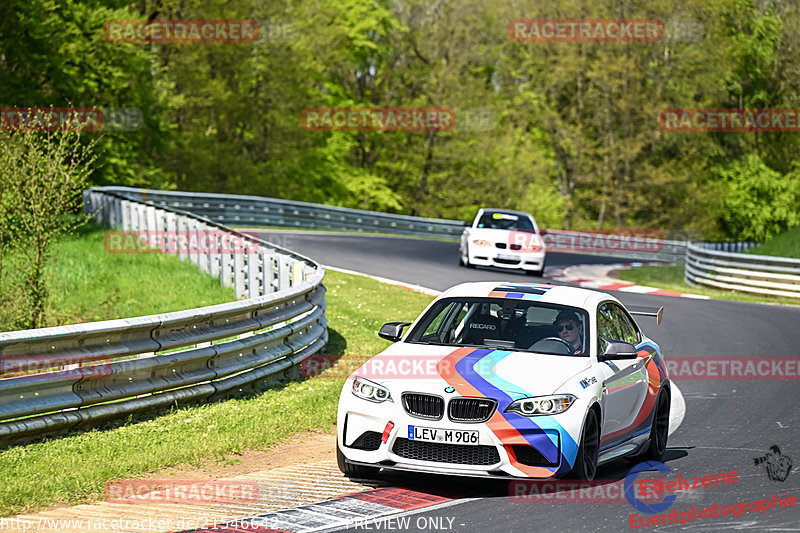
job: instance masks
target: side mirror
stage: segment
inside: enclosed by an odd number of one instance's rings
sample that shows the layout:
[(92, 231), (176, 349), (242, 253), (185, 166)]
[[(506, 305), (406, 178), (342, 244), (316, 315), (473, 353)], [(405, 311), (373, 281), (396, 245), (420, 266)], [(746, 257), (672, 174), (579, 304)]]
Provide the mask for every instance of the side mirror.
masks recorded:
[(602, 339), (607, 343), (603, 354), (598, 355), (598, 361), (615, 360), (623, 360), (636, 359), (638, 356), (637, 350), (633, 344), (616, 340)]
[(399, 341), (402, 336), (403, 329), (411, 323), (405, 322), (390, 322), (383, 325), (378, 333), (379, 337), (394, 342)]

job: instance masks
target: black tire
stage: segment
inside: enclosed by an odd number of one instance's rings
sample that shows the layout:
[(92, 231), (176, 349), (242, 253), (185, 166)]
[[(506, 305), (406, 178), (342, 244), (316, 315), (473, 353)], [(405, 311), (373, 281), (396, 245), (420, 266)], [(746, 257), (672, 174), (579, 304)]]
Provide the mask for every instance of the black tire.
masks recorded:
[(341, 472), (348, 477), (356, 478), (369, 479), (376, 477), (380, 469), (377, 467), (373, 467), (358, 465), (354, 465), (347, 462), (343, 453), (337, 444), (336, 452), (337, 464)]
[(666, 450), (669, 431), (670, 403), (670, 394), (665, 390), (660, 391), (656, 401), (656, 409), (650, 434), (648, 447), (642, 451), (641, 460), (652, 460), (661, 462)]
[(570, 477), (592, 481), (596, 474), (599, 449), (599, 442), (600, 432), (599, 423), (595, 409), (590, 409), (587, 414), (575, 463), (570, 473)]
[(543, 277), (543, 274), (544, 268), (543, 268), (539, 270), (525, 270), (525, 273), (530, 276)]

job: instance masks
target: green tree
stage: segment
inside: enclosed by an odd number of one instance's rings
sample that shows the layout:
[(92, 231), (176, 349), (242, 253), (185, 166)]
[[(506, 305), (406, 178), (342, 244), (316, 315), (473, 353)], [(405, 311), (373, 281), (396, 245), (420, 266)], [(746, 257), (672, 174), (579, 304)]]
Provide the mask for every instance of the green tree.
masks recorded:
[(796, 167), (792, 172), (782, 175), (769, 167), (756, 155), (752, 154), (739, 161), (735, 161), (724, 166), (715, 168), (713, 172), (724, 184), (723, 210), (720, 217), (722, 225), (729, 235), (738, 240), (763, 241), (800, 223), (800, 168)]
[[(91, 151), (92, 145), (81, 144), (79, 134), (74, 132), (52, 133), (26, 130), (0, 134), (0, 195), (0, 219), (5, 229), (0, 234), (3, 256), (17, 255), (18, 263), (25, 267), (5, 272), (0, 281), (8, 286), (10, 291), (21, 291), (22, 302), (14, 301), (23, 304), (12, 319), (16, 327), (35, 328), (44, 326), (48, 293), (45, 271), (52, 245), (59, 236), (83, 223), (85, 217), (76, 215), (82, 204), (82, 191), (86, 187), (95, 158)], [(9, 317), (0, 317), (0, 323), (9, 321)]]

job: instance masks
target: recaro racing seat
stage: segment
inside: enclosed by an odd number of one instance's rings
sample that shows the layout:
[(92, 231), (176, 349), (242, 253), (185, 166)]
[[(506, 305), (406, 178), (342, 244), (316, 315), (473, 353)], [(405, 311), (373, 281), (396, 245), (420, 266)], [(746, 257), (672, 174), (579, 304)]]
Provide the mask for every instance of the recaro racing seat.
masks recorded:
[(466, 330), (462, 339), (462, 343), (467, 344), (483, 345), (485, 339), (497, 339), (500, 332), (500, 319), (490, 313), (490, 309), (489, 304), (481, 304), (480, 314), (474, 314), (466, 325)]

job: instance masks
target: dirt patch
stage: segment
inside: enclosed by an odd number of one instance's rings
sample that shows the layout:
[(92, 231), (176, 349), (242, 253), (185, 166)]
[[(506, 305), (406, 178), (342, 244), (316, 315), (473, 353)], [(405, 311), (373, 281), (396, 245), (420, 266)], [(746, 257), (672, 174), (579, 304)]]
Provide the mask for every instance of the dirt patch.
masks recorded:
[(224, 461), (210, 461), (198, 467), (173, 467), (146, 474), (142, 479), (149, 480), (180, 479), (180, 480), (207, 481), (230, 478), (254, 472), (302, 463), (311, 463), (335, 458), (336, 433), (306, 432), (293, 435), (290, 440), (277, 444), (267, 451), (247, 450), (240, 455), (232, 454)]

